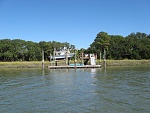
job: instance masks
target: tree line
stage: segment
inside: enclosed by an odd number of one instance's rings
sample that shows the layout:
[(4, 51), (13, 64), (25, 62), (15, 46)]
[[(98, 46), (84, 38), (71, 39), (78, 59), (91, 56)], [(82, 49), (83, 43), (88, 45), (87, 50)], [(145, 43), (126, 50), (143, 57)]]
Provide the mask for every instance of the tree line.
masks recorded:
[[(117, 60), (124, 59), (139, 59), (137, 60), (144, 59), (150, 59), (150, 33), (149, 35), (144, 33), (139, 32), (135, 33), (132, 33), (125, 37), (124, 37), (120, 35), (110, 35), (106, 32), (99, 32), (92, 43), (91, 43), (89, 48), (87, 49), (81, 48), (83, 49), (78, 50), (77, 54), (84, 51), (84, 53), (96, 53), (99, 59), (100, 57), (100, 52), (103, 56), (104, 52), (104, 49), (106, 52), (106, 58), (109, 59), (113, 59)], [(64, 47), (71, 48), (72, 52), (75, 48), (75, 45), (73, 45), (69, 43), (66, 42), (64, 43), (54, 41), (50, 41), (48, 42), (42, 41), (38, 43), (30, 41), (27, 41), (19, 39), (12, 39), (14, 40), (6, 39), (1, 39), (0, 42), (0, 61), (41, 61), (42, 59), (42, 49), (44, 52), (44, 58), (46, 61), (49, 55), (50, 57), (50, 54), (53, 54), (54, 48), (57, 50)]]
[(124, 37), (120, 35), (109, 35), (108, 33), (104, 32), (99, 32), (96, 37), (94, 41), (87, 50), (84, 50), (88, 53), (97, 53), (98, 57), (100, 56), (100, 52), (102, 54), (104, 54), (104, 49), (106, 52), (106, 58), (109, 59), (114, 59), (118, 60), (123, 59), (139, 59), (137, 60), (144, 59), (150, 59), (150, 33), (149, 35), (145, 33), (138, 32), (136, 33), (132, 33), (125, 37)]
[(48, 56), (53, 53), (54, 47), (56, 50), (61, 48), (64, 47), (70, 48), (73, 49), (75, 48), (75, 46), (70, 44), (71, 43), (64, 42), (66, 43), (62, 43), (54, 41), (50, 41), (48, 42), (42, 41), (38, 43), (30, 41), (27, 41), (19, 39), (12, 39), (14, 40), (7, 39), (4, 39), (0, 40), (0, 61), (41, 61), (42, 59), (42, 49), (44, 52), (44, 56), (45, 58), (43, 59), (47, 60)]

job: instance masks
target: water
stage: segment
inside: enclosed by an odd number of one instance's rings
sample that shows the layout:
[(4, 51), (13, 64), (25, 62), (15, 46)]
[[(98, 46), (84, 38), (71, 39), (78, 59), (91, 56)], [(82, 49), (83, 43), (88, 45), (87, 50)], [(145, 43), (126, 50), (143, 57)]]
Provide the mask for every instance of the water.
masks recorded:
[(42, 113), (40, 112), (49, 113), (148, 113), (150, 110), (150, 67), (108, 67), (107, 69), (101, 68), (103, 69), (76, 69), (78, 70), (70, 69), (71, 70), (66, 69), (52, 70), (47, 69), (43, 70), (39, 69), (0, 69), (0, 113)]

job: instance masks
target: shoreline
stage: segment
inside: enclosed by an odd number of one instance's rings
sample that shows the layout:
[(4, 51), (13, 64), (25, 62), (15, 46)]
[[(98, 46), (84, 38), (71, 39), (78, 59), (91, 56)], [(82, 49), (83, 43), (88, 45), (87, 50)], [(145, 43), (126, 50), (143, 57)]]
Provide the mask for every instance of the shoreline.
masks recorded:
[(150, 66), (150, 60), (107, 60), (106, 62), (107, 66)]
[[(22, 61), (18, 62), (0, 62), (0, 68), (42, 68), (42, 62), (40, 61), (28, 61), (30, 62), (25, 61), (21, 62)], [(150, 60), (107, 60), (106, 63), (107, 66), (150, 66)], [(50, 67), (50, 62), (46, 61), (44, 63), (44, 67), (47, 68), (48, 68), (49, 65)], [(97, 60), (97, 65), (101, 64), (103, 67), (103, 60), (100, 64), (99, 60)], [(65, 65), (63, 64), (65, 63), (60, 62), (59, 66), (61, 66), (61, 64)]]
[[(0, 62), (0, 68), (42, 68), (42, 62), (40, 61), (25, 61), (21, 62), (22, 61), (18, 62)], [(48, 62), (43, 63), (45, 64), (45, 67), (49, 65), (51, 63)]]

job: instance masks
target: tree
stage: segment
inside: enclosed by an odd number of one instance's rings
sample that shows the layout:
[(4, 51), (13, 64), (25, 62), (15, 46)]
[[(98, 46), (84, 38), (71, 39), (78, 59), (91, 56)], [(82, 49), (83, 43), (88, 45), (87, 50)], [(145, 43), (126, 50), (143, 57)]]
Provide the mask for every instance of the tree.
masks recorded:
[(101, 33), (98, 33), (94, 41), (90, 46), (89, 51), (90, 49), (93, 54), (93, 52), (98, 54), (98, 56), (101, 51), (103, 54), (104, 50), (108, 51), (108, 47), (110, 44), (110, 35), (109, 37), (108, 33), (104, 32), (99, 32)]
[(125, 37), (118, 35), (108, 35), (108, 34), (104, 32), (101, 32), (97, 34), (97, 36), (94, 41), (90, 46), (85, 52), (88, 53), (99, 53), (101, 51), (102, 53), (105, 48), (107, 51), (107, 58), (112, 59), (150, 59), (150, 35), (148, 35), (144, 33), (139, 32), (130, 34), (126, 37)]
[(109, 37), (111, 37), (110, 41), (109, 52), (109, 58), (114, 59), (123, 59), (125, 56), (127, 52), (126, 51), (125, 47), (124, 43), (125, 45), (125, 40), (123, 36), (115, 35), (116, 36), (112, 35)]

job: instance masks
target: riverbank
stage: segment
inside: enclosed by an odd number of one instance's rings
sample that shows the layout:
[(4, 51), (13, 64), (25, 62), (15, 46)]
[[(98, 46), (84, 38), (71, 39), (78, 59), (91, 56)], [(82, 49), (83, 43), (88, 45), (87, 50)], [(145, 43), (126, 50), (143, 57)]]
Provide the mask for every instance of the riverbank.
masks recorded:
[(107, 60), (106, 63), (107, 66), (150, 66), (150, 60)]
[[(0, 68), (42, 68), (42, 62), (38, 61), (33, 61), (27, 62), (23, 61), (25, 62), (0, 62)], [(47, 61), (47, 62), (44, 63), (44, 66), (47, 67), (51, 64)]]
[[(0, 68), (42, 68), (42, 62), (40, 61), (32, 61), (28, 62), (0, 62)], [(106, 63), (107, 66), (150, 66), (150, 60), (107, 60)], [(50, 66), (50, 62), (46, 61), (47, 62), (44, 62), (45, 69), (46, 68), (49, 66)], [(65, 65), (64, 62), (62, 64), (60, 61), (58, 65), (62, 65), (61, 64)], [(97, 64), (99, 64), (99, 61), (97, 61)], [(100, 63), (103, 64), (103, 61)]]

